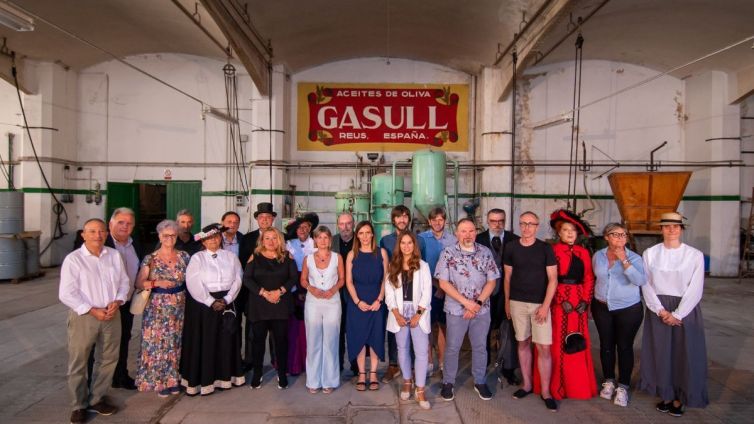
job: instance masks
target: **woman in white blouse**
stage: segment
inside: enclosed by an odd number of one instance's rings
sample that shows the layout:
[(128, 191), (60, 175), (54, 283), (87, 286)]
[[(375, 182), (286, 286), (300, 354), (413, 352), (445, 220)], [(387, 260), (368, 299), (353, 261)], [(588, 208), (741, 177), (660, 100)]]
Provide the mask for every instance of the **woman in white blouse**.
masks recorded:
[[(425, 386), (428, 362), (429, 336), (431, 329), (429, 312), (432, 295), (432, 282), (428, 264), (421, 259), (419, 247), (415, 236), (410, 232), (402, 232), (397, 236), (398, 243), (388, 268), (388, 274), (385, 281), (385, 303), (388, 309), (387, 330), (395, 334), (398, 348), (399, 363), (404, 382), (400, 394), (401, 400), (409, 400), (413, 384), (411, 369), (415, 370), (416, 382), (415, 399), (423, 409), (430, 409), (430, 404), (425, 397)], [(412, 343), (416, 359), (412, 367), (409, 343)]]
[(240, 337), (236, 334), (238, 317), (234, 302), (241, 286), (241, 267), (237, 256), (221, 248), (221, 236), (223, 229), (219, 224), (211, 224), (195, 235), (195, 239), (201, 241), (205, 249), (192, 256), (186, 271), (186, 285), (190, 295), (186, 302), (180, 371), (183, 385), (188, 395), (207, 395), (213, 393), (215, 388), (226, 389), (244, 384), (245, 380), (241, 367), (240, 346)]
[(307, 290), (304, 313), (306, 332), (306, 385), (310, 393), (317, 393), (321, 387), (323, 393), (329, 394), (338, 387), (340, 380), (340, 372), (338, 358), (341, 315), (342, 314), (339, 291), (344, 284), (344, 264), (339, 254), (331, 252), (332, 234), (326, 226), (320, 226), (314, 232), (315, 252), (304, 257), (300, 281), (301, 287)]
[(648, 283), (642, 287), (643, 296), (647, 309), (644, 325), (641, 356), (640, 388), (662, 399), (655, 408), (659, 411), (678, 417), (683, 414), (684, 406), (704, 408), (708, 403), (706, 346), (700, 302), (703, 293), (704, 277), (704, 260), (702, 252), (683, 243), (681, 237), (685, 227), (682, 215), (673, 212), (662, 214), (660, 224), (664, 241), (646, 250), (643, 254)]

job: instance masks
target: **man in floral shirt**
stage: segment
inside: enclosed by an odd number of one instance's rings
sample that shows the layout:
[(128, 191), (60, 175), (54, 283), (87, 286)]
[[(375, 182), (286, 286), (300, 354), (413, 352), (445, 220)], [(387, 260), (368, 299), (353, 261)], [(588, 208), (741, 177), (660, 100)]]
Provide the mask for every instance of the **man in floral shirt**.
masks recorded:
[(476, 234), (476, 226), (471, 219), (465, 218), (458, 221), (456, 233), (458, 243), (443, 250), (435, 268), (435, 277), (439, 280), (440, 288), (446, 293), (444, 308), (446, 315), (446, 337), (447, 341), (444, 362), (443, 384), (441, 395), (445, 401), (454, 400), (453, 385), (457, 374), (460, 349), (467, 331), (472, 348), (472, 373), (475, 389), (482, 400), (492, 399), (492, 394), (486, 384), (486, 370), (487, 362), (486, 339), (490, 323), (490, 299), (500, 273), (490, 249), (475, 242)]

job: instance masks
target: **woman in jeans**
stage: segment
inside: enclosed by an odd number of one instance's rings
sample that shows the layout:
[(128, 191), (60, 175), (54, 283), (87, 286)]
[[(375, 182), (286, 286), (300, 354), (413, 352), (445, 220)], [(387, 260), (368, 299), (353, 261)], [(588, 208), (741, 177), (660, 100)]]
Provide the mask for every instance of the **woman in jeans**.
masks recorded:
[(310, 393), (317, 393), (321, 387), (323, 393), (329, 394), (338, 387), (340, 380), (340, 372), (338, 360), (341, 313), (342, 315), (339, 291), (344, 284), (344, 264), (339, 254), (331, 252), (332, 234), (326, 226), (320, 226), (314, 232), (315, 252), (304, 257), (300, 281), (301, 287), (307, 290), (304, 312), (307, 345), (306, 366), (306, 385)]
[[(415, 399), (423, 409), (430, 409), (430, 404), (425, 397), (425, 386), (427, 374), (429, 343), (429, 335), (431, 328), (429, 313), (432, 296), (432, 280), (428, 264), (422, 260), (416, 238), (411, 232), (400, 232), (397, 238), (398, 242), (388, 269), (388, 275), (385, 282), (385, 300), (388, 310), (387, 330), (396, 334), (399, 362), (404, 382), (400, 394), (401, 400), (409, 400), (412, 387), (412, 367), (415, 371), (416, 382)], [(409, 342), (413, 345), (415, 360), (412, 365)]]
[[(627, 229), (619, 223), (610, 223), (603, 229), (603, 235), (609, 246), (593, 254), (593, 269), (596, 279), (594, 298), (591, 307), (592, 315), (600, 338), (600, 356), (604, 378), (600, 397), (610, 400), (615, 395), (614, 404), (623, 407), (628, 405), (630, 381), (634, 363), (633, 343), (643, 318), (640, 289), (646, 282), (642, 258), (634, 252), (626, 248)], [(619, 377), (616, 385), (615, 366), (617, 352)]]

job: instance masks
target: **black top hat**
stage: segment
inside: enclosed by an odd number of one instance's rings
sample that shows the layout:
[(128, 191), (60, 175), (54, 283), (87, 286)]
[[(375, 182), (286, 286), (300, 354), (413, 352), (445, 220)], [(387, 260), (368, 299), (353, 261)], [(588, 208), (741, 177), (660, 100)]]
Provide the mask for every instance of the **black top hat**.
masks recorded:
[(257, 204), (257, 210), (253, 215), (256, 219), (258, 215), (262, 213), (266, 213), (270, 214), (274, 217), (276, 217), (277, 213), (273, 211), (273, 204), (268, 202), (262, 202)]

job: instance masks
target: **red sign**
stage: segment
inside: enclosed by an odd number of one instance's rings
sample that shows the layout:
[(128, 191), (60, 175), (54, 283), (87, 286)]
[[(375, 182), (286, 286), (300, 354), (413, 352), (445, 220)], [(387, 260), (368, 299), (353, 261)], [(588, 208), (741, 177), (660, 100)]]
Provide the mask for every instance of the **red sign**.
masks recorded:
[[(463, 103), (464, 120), (466, 111), (466, 90), (462, 99), (456, 88), (465, 86), (436, 86), (428, 88), (424, 86), (400, 87), (350, 86), (334, 86), (306, 84), (305, 98), (308, 112), (304, 117), (307, 121), (306, 136), (307, 142), (327, 146), (333, 146), (368, 143), (390, 143), (423, 145), (443, 148), (448, 144), (458, 143), (460, 137), (466, 138), (466, 134), (458, 133), (466, 128), (465, 121), (459, 126), (459, 104)], [(299, 120), (299, 126), (305, 124)]]

